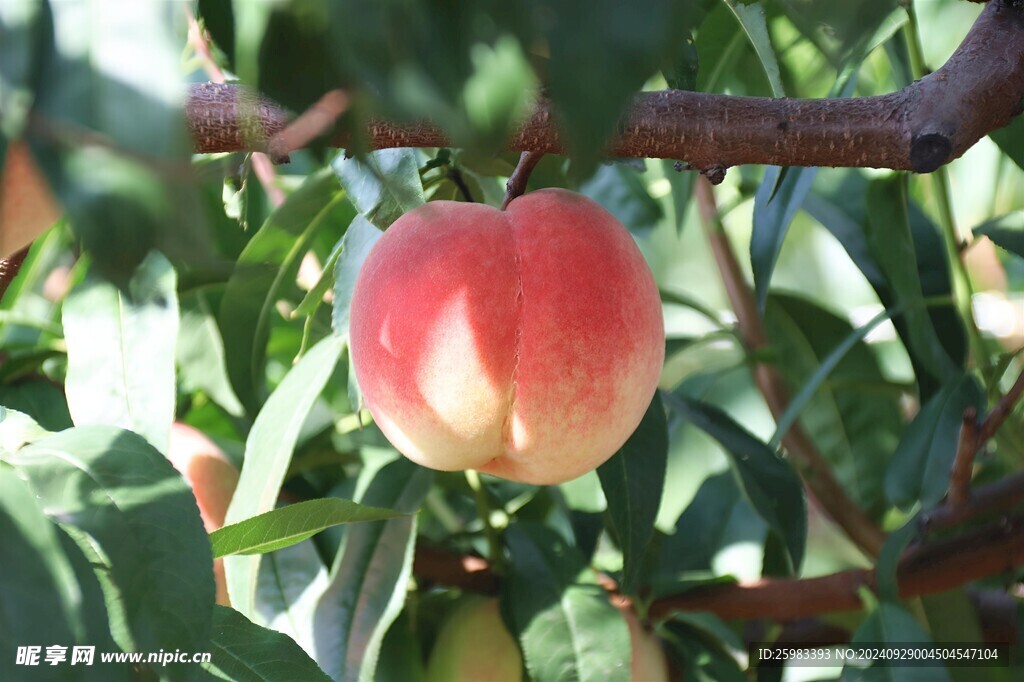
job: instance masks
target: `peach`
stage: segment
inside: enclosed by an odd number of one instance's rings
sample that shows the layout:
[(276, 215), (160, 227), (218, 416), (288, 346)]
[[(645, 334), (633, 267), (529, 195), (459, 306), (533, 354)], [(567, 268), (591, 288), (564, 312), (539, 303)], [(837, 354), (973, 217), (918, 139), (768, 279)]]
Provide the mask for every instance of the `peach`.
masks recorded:
[[(239, 479), (239, 471), (214, 442), (201, 432), (190, 426), (176, 422), (171, 426), (168, 460), (180, 473), (193, 490), (205, 529), (209, 533), (221, 528), (224, 524), (226, 513)], [(214, 561), (214, 570), (216, 585), (216, 600), (218, 604), (230, 606), (222, 558)]]
[(408, 458), (440, 471), (471, 469), (535, 485), (564, 482), (596, 468), (618, 450), (639, 424), (655, 392), (664, 358), (664, 330), (660, 298), (653, 276), (627, 230), (607, 210), (579, 194), (548, 188), (516, 198), (504, 212), (482, 204), (435, 201), (411, 211), (394, 223), (374, 246), (357, 278), (351, 308), (350, 345), (356, 376), (372, 416), (391, 443)]
[[(428, 682), (518, 682), (522, 679), (523, 665), (520, 650), (501, 619), (498, 601), (492, 598), (474, 597), (469, 598), (457, 608), (442, 627), (433, 648), (428, 665), (426, 678)], [(628, 624), (632, 652), (629, 678), (634, 682), (669, 682), (669, 670), (667, 658), (657, 637), (642, 627), (632, 609), (625, 605), (618, 607)]]
[(440, 630), (429, 661), (426, 678), (428, 682), (521, 682), (523, 670), (522, 658), (518, 646), (501, 619), (497, 600), (471, 597), (457, 608)]
[(61, 215), (56, 200), (35, 161), (27, 144), (23, 141), (12, 141), (8, 143), (0, 178), (0, 258), (6, 258), (28, 245), (57, 221)]

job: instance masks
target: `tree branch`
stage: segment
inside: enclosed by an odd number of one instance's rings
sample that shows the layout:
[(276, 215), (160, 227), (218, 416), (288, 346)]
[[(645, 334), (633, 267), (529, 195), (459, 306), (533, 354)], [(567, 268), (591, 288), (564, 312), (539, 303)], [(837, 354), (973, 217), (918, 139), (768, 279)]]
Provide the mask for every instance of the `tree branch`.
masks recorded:
[[(860, 610), (862, 606), (858, 592), (861, 587), (875, 587), (874, 570), (849, 570), (821, 577), (797, 579), (762, 579), (754, 581), (698, 587), (678, 595), (654, 600), (648, 612), (655, 618), (666, 617), (674, 611), (708, 611), (726, 619), (765, 618), (786, 621), (829, 613)], [(897, 573), (901, 597), (907, 598), (946, 591), (973, 581), (1008, 571), (1024, 563), (1024, 515), (999, 521), (956, 537), (923, 543), (910, 548), (901, 559)], [(419, 579), (432, 584), (491, 594), (498, 591), (498, 578), (489, 568), (486, 561), (477, 557), (464, 557), (434, 548), (417, 546), (413, 571)]]
[[(1009, 124), (1024, 100), (1024, 4), (1014, 0), (992, 0), (984, 9), (958, 49), (941, 69), (897, 92), (873, 97), (830, 99), (755, 98), (669, 90), (639, 94), (620, 122), (619, 131), (605, 151), (615, 157), (680, 159), (701, 170), (747, 164), (794, 166), (873, 167), (929, 172), (958, 157), (988, 133)], [(270, 101), (234, 85), (204, 84), (191, 87), (185, 111), (198, 152), (267, 151), (270, 140), (286, 127), (290, 115)], [(428, 122), (402, 123), (372, 120), (366, 132), (368, 148), (451, 146), (451, 141), (438, 126)], [(543, 101), (507, 144), (507, 150), (562, 153), (566, 150), (549, 103)], [(337, 137), (332, 143), (345, 148), (352, 140)]]

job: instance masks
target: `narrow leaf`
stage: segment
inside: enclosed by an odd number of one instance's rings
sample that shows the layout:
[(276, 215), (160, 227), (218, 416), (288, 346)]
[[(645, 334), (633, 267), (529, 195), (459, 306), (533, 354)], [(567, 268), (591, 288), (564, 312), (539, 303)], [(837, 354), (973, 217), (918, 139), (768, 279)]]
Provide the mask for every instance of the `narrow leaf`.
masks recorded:
[[(315, 612), (314, 630), (317, 634), (316, 659), (333, 678), (362, 682), (373, 680), (381, 644), (388, 629), (402, 608), (411, 571), (416, 531), (416, 516), (406, 517), (355, 525), (348, 530), (331, 572), (331, 584), (321, 599)], [(367, 505), (387, 507), (409, 514), (417, 510), (428, 492), (434, 473), (401, 458), (380, 469), (370, 483), (360, 502)]]
[[(331, 336), (319, 342), (285, 377), (259, 413), (247, 439), (245, 456), (237, 488), (226, 516), (226, 523), (233, 524), (273, 509), (302, 426), (332, 373), (344, 347), (344, 340)], [(260, 556), (231, 556), (225, 559), (225, 570), (231, 603), (244, 615), (254, 614), (253, 599)]]
[(349, 523), (371, 521), (393, 518), (403, 514), (392, 510), (363, 506), (352, 501), (336, 498), (327, 498), (301, 502), (279, 508), (222, 528), (210, 534), (214, 558), (239, 554), (264, 554), (296, 544), (329, 527)]
[(656, 393), (639, 427), (617, 453), (597, 470), (607, 503), (611, 523), (624, 558), (622, 589), (626, 594), (634, 594), (639, 587), (644, 558), (654, 531), (654, 523), (659, 509), (664, 486), (668, 451), (668, 432), (665, 412), (660, 396)]
[(807, 531), (807, 518), (806, 499), (802, 483), (796, 473), (766, 445), (717, 408), (684, 396), (665, 392), (663, 398), (669, 407), (719, 442), (730, 456), (730, 463), (746, 496), (756, 511), (784, 541), (794, 571), (798, 570), (804, 554)]
[(971, 231), (976, 235), (985, 235), (998, 246), (1024, 259), (1024, 211), (1015, 211), (1015, 212), (1000, 216), (987, 221), (976, 227)]

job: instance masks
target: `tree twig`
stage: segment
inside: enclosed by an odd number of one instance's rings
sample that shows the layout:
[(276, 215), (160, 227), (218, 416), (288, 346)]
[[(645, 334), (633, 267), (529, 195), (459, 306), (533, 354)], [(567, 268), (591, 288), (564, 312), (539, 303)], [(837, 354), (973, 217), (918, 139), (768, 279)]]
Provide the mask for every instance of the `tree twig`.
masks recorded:
[(962, 505), (952, 505), (946, 504), (922, 516), (920, 522), (922, 531), (943, 530), (983, 516), (1012, 509), (1024, 502), (1024, 471), (1010, 475), (990, 484), (976, 488)]
[(1014, 384), (998, 402), (979, 427), (977, 435), (977, 448), (981, 447), (992, 438), (1013, 411), (1015, 406), (1024, 394), (1024, 371), (1023, 369)]
[(512, 201), (525, 193), (531, 173), (543, 156), (543, 153), (530, 151), (526, 151), (521, 154), (520, 160), (506, 184), (506, 194), (500, 208), (504, 211)]
[(976, 454), (980, 446), (977, 437), (977, 410), (973, 407), (968, 407), (964, 412), (957, 448), (950, 476), (950, 488), (948, 496), (948, 504), (955, 506), (960, 506), (966, 503), (969, 498), (973, 466)]
[[(871, 556), (877, 556), (884, 542), (884, 533), (846, 492), (833, 475), (831, 469), (809, 436), (797, 422), (782, 437), (783, 445), (801, 467), (805, 484), (813, 493), (825, 511), (861, 549)], [(712, 188), (708, 180), (702, 177), (697, 180), (695, 189), (698, 208), (729, 299), (737, 318), (737, 324), (745, 346), (754, 355), (767, 347), (768, 343), (756, 303), (726, 235), (722, 230)], [(753, 368), (754, 380), (774, 417), (778, 420), (789, 406), (789, 396), (783, 380), (774, 367), (759, 361)]]
[[(873, 97), (829, 99), (755, 98), (671, 90), (639, 94), (621, 121), (618, 135), (606, 145), (608, 156), (678, 159), (700, 170), (746, 164), (793, 166), (874, 167), (929, 172), (958, 157), (988, 133), (1010, 123), (1024, 97), (1024, 4), (1013, 0), (992, 0), (983, 10), (962, 43), (942, 68), (897, 92)], [(266, 150), (268, 141), (285, 127), (290, 115), (277, 105), (237, 86), (206, 84), (191, 87), (185, 112), (199, 152)], [(374, 119), (365, 132), (367, 147), (443, 147), (452, 144), (440, 127), (424, 120), (410, 125)], [(508, 150), (562, 153), (566, 149), (549, 102), (541, 101), (523, 126), (505, 144)], [(335, 138), (335, 146), (349, 146), (351, 139)]]

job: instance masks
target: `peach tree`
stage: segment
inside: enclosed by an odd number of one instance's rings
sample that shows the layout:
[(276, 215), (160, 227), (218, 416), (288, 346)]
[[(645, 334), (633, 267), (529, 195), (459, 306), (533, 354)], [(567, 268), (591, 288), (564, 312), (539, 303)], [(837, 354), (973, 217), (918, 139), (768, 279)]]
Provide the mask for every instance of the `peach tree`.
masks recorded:
[[(1024, 4), (1018, 0), (768, 0), (276, 1), (116, 2), (13, 0), (0, 10), (0, 680), (585, 680), (1012, 680), (1022, 675), (1020, 630), (1024, 533), (1024, 124)], [(873, 651), (932, 657), (916, 667)]]

